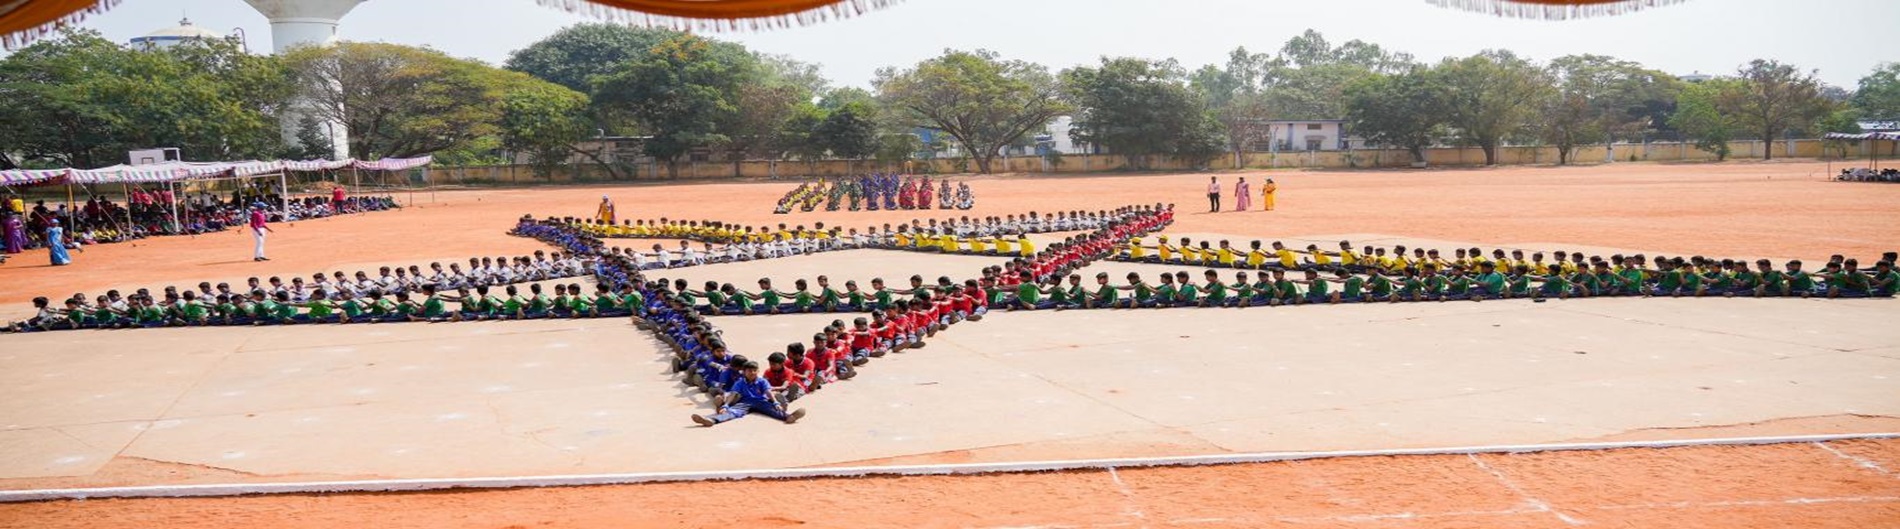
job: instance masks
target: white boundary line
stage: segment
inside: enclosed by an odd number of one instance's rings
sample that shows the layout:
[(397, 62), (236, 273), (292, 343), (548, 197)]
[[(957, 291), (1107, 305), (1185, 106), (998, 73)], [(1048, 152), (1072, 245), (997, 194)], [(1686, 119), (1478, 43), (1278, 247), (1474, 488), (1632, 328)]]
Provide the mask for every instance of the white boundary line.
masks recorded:
[(447, 478), (140, 486), (0, 491), (0, 503), (103, 498), (211, 497), (268, 494), (425, 491), (449, 489), (495, 489), (536, 487), (617, 485), (642, 483), (881, 476), (917, 476), (1039, 472), (1095, 469), (1244, 464), (1334, 458), (1400, 456), (1494, 454), (1728, 445), (1756, 445), (1900, 438), (1900, 433), (1867, 433), (1789, 436), (1640, 441), (1303, 452), (1273, 452), (1188, 456), (929, 465), (874, 466), (570, 475), (473, 478)]

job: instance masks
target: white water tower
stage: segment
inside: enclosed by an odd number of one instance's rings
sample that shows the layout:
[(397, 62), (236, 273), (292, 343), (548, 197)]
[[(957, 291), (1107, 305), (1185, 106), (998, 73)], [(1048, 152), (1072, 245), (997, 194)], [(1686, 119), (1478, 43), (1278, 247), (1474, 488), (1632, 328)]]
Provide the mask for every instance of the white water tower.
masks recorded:
[[(273, 51), (280, 54), (291, 48), (302, 45), (328, 46), (336, 41), (338, 24), (341, 18), (365, 0), (244, 0), (271, 22)], [(343, 123), (322, 123), (325, 134), (330, 137), (336, 158), (340, 159), (349, 157), (348, 135)], [(294, 110), (284, 114), (282, 126), (285, 140), (294, 143), (303, 112)]]

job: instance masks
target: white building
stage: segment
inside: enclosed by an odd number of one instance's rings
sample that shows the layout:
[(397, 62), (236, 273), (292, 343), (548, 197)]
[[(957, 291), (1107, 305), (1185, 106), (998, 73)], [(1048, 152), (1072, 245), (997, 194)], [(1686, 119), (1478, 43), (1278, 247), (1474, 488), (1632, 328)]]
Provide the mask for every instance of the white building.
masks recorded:
[(1063, 115), (1053, 119), (1047, 126), (1047, 134), (1037, 135), (1036, 139), (1037, 143), (1035, 151), (1040, 154), (1049, 151), (1057, 152), (1065, 155), (1078, 154), (1101, 154), (1106, 152), (1098, 146), (1087, 144), (1078, 144), (1071, 138), (1070, 133), (1073, 128), (1073, 116)]
[(1293, 152), (1310, 151), (1327, 151), (1344, 150), (1350, 147), (1361, 147), (1358, 143), (1348, 144), (1357, 140), (1346, 136), (1343, 130), (1345, 120), (1329, 119), (1318, 120), (1268, 120), (1267, 141), (1260, 141), (1255, 143), (1252, 150), (1259, 151)]
[(187, 19), (182, 19), (177, 26), (157, 30), (140, 37), (136, 37), (130, 40), (129, 44), (133, 49), (150, 50), (172, 47), (187, 41), (212, 40), (225, 38), (225, 35), (194, 25)]

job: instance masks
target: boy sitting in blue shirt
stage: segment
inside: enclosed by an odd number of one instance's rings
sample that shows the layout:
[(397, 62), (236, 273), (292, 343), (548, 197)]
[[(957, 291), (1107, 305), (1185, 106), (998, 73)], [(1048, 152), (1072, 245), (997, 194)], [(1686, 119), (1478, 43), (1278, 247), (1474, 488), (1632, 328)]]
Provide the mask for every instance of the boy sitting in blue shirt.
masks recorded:
[(742, 364), (734, 364), (739, 368), (740, 376), (732, 381), (728, 391), (719, 398), (718, 412), (710, 417), (695, 414), (690, 417), (697, 424), (708, 427), (745, 416), (756, 412), (792, 425), (806, 414), (804, 409), (793, 410), (788, 413), (784, 407), (773, 395), (771, 383), (760, 375), (760, 366), (755, 362), (747, 361)]

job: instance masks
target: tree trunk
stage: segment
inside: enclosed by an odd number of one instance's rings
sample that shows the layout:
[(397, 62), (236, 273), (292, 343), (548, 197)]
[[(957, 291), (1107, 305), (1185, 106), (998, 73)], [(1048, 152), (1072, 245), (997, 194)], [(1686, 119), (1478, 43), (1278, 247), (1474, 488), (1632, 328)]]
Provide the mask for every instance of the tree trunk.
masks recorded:
[(1567, 165), (1571, 152), (1571, 148), (1559, 146), (1559, 158), (1558, 165), (1560, 166)]
[(1774, 134), (1771, 132), (1764, 132), (1763, 141), (1763, 160), (1771, 160), (1774, 147)]
[(1414, 158), (1414, 162), (1423, 163), (1427, 162), (1424, 152), (1424, 146), (1414, 146), (1408, 147), (1408, 150)]
[(742, 158), (735, 156), (733, 160), (733, 174), (734, 178), (742, 178)]
[(679, 175), (679, 167), (676, 160), (668, 160), (666, 161), (669, 179), (678, 179)]
[(974, 155), (973, 158), (977, 165), (979, 174), (990, 174), (991, 170), (991, 165), (995, 154), (989, 154), (987, 155)]
[(1494, 143), (1482, 143), (1480, 146), (1485, 158), (1485, 166), (1492, 166), (1497, 165), (1496, 158), (1496, 153), (1497, 145)]

